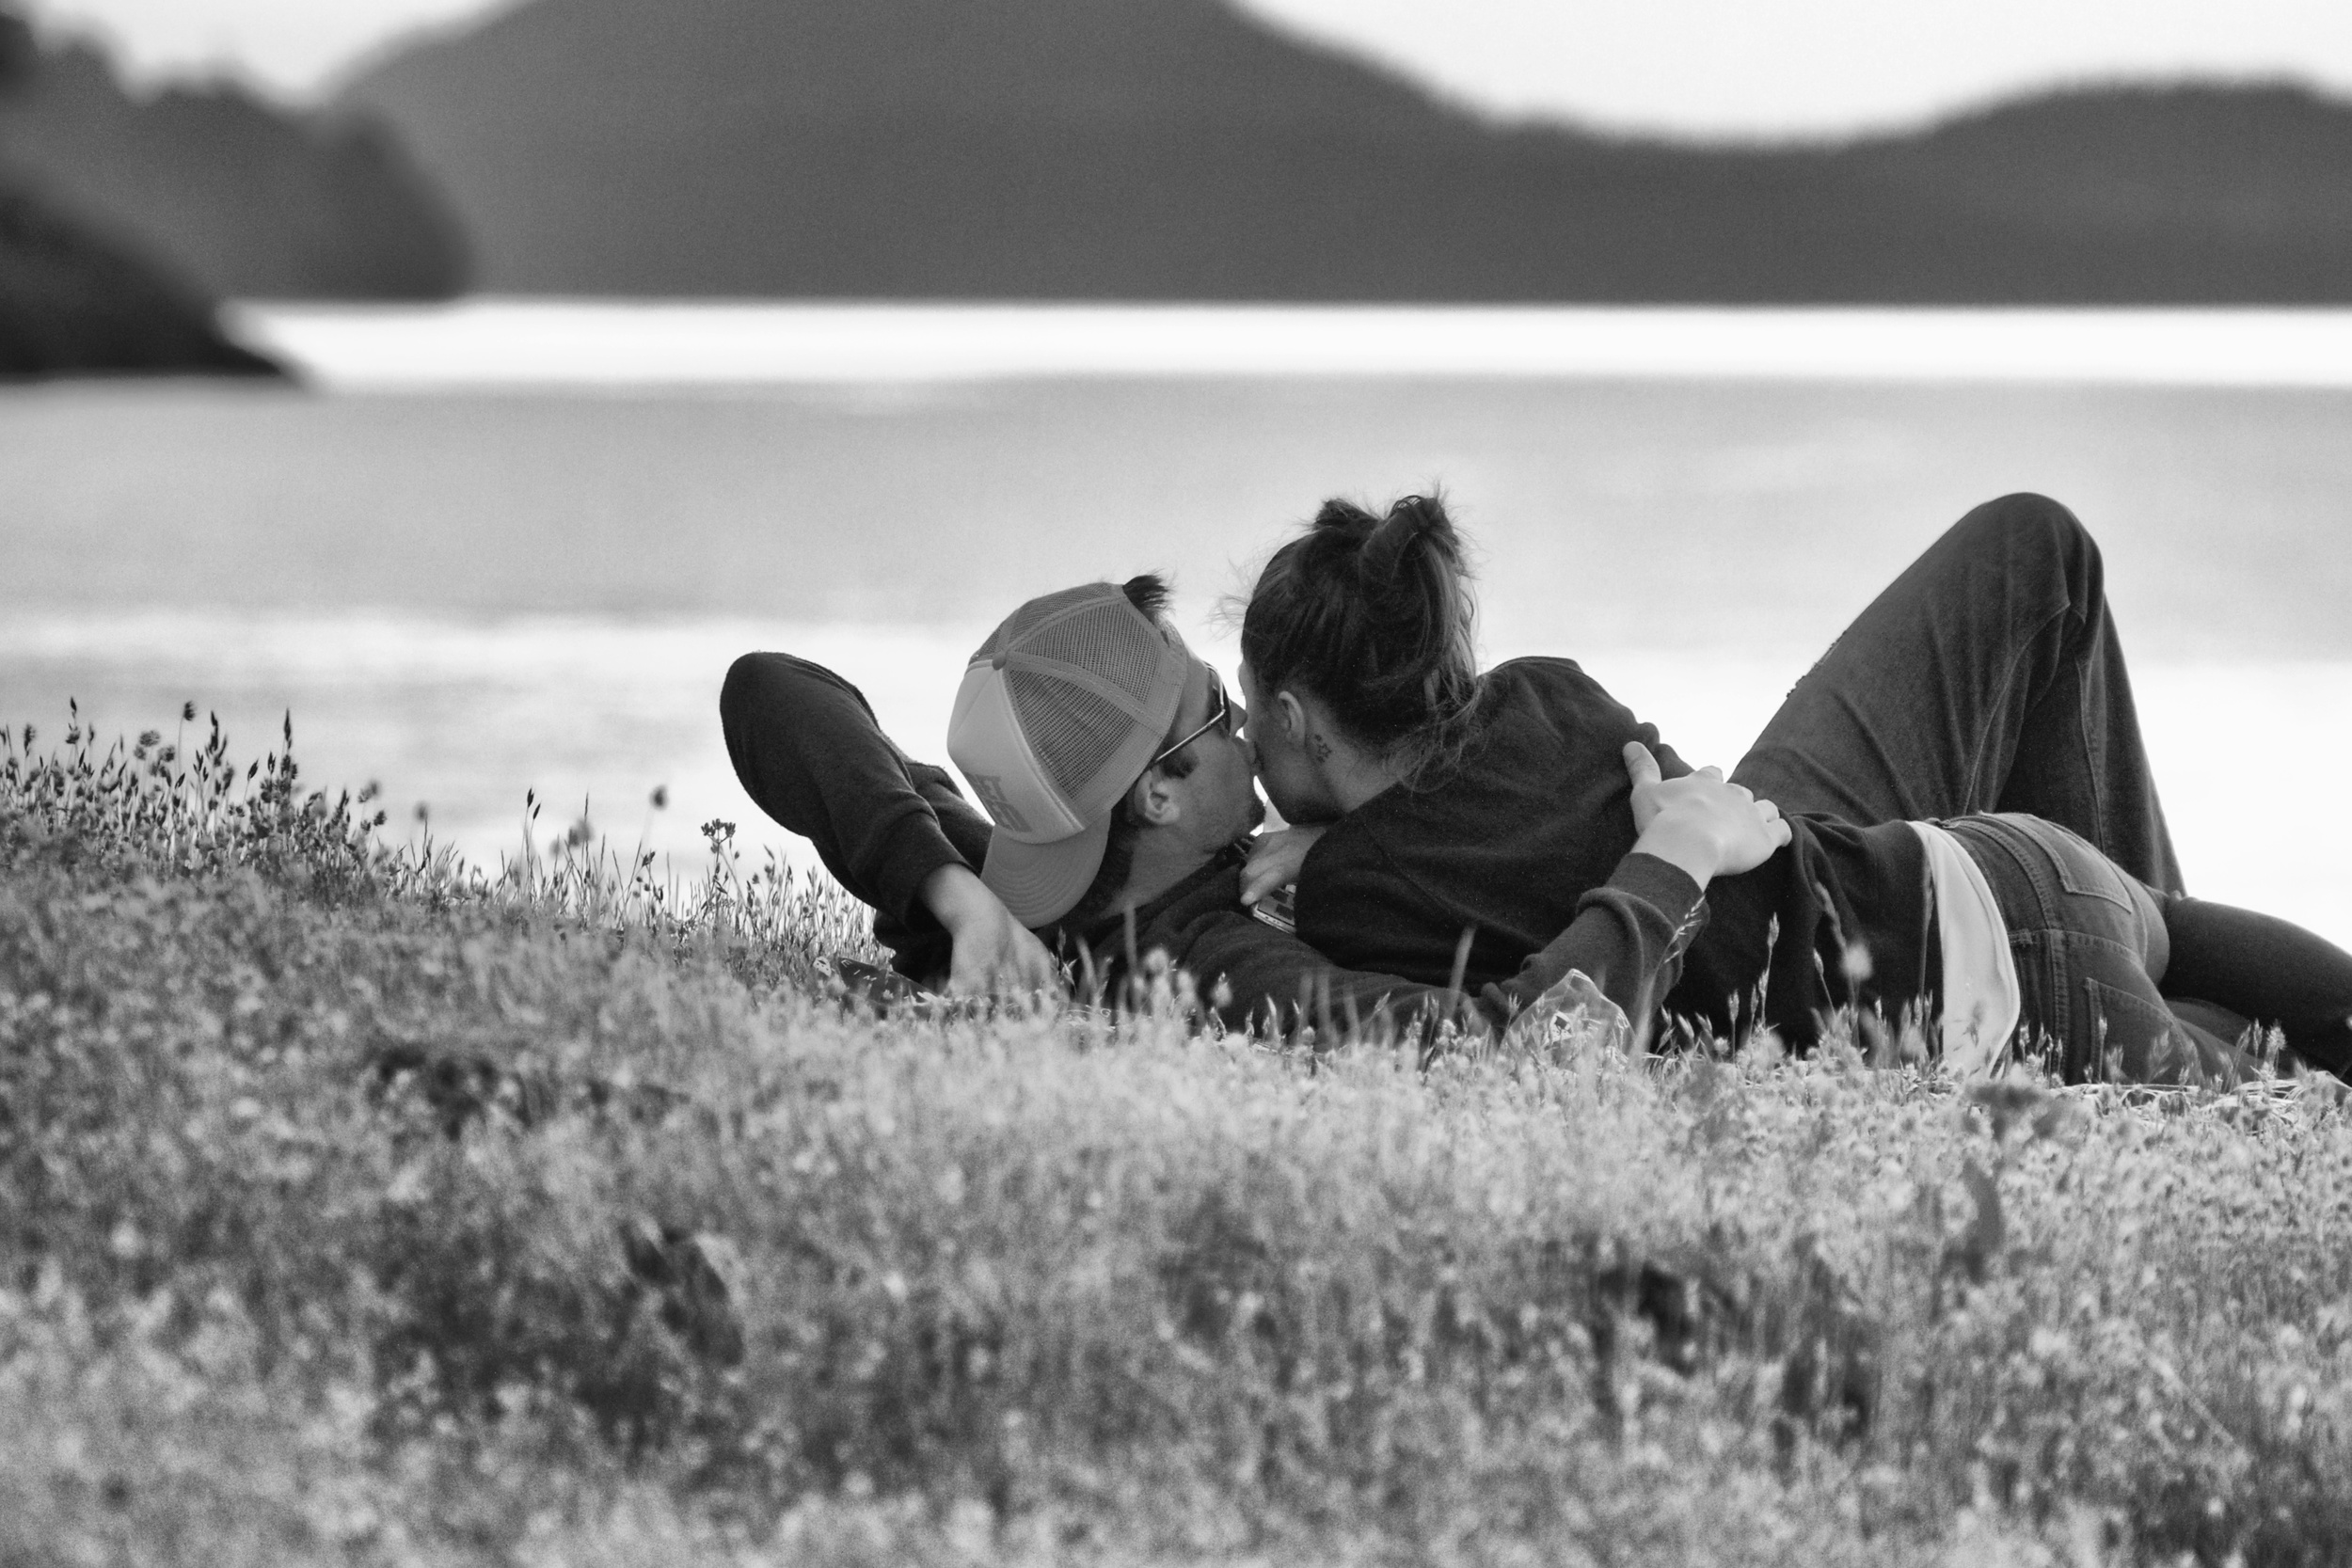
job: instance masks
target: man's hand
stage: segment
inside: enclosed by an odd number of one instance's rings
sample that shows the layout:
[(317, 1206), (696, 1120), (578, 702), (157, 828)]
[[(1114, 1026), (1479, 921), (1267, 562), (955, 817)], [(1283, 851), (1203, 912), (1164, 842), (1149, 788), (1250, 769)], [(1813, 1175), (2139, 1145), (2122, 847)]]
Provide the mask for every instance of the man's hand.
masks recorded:
[(1267, 895), (1296, 880), (1307, 853), (1327, 831), (1328, 824), (1289, 828), (1257, 836), (1243, 872), (1240, 898), (1243, 905), (1253, 905)]
[(943, 866), (927, 879), (921, 892), (925, 902), (953, 939), (948, 990), (957, 995), (1021, 993), (1060, 990), (1061, 970), (1041, 942), (1021, 924), (968, 866), (958, 863)]
[(1632, 809), (1638, 836), (1634, 848), (1677, 865), (1704, 888), (1716, 876), (1732, 875), (1755, 868), (1791, 840), (1791, 831), (1772, 802), (1756, 799), (1746, 787), (1725, 782), (1719, 768), (1709, 767), (1677, 780), (1664, 780), (1653, 755), (1642, 743), (1629, 742), (1622, 752), (1632, 785)]

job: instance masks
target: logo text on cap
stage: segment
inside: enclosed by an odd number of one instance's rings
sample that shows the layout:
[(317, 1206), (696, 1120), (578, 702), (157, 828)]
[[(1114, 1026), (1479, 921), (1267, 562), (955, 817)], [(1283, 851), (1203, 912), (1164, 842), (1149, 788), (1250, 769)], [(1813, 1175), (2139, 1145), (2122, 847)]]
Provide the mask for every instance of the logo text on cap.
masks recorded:
[(998, 826), (1018, 832), (1030, 831), (1030, 825), (1025, 815), (1009, 802), (1004, 793), (1000, 775), (979, 774), (966, 774), (984, 808)]

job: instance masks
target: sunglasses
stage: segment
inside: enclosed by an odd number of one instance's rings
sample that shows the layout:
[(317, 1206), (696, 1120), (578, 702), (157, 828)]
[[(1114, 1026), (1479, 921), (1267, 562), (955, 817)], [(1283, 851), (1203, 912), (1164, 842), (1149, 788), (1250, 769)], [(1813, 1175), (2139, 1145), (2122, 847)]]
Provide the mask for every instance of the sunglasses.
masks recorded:
[(1158, 766), (1213, 729), (1221, 729), (1229, 735), (1232, 732), (1232, 718), (1235, 711), (1214, 668), (1206, 670), (1210, 689), (1212, 710), (1210, 716), (1202, 724), (1159, 751), (1146, 766), (1146, 771)]

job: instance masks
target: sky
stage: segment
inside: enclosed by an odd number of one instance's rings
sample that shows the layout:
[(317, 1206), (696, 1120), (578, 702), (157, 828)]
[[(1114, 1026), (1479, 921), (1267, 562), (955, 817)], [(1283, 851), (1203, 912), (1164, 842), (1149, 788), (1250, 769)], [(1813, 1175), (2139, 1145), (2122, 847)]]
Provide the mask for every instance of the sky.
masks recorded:
[[(2352, 5), (2343, 0), (1243, 0), (1259, 14), (1400, 65), (1455, 100), (1501, 117), (1563, 118), (1606, 128), (1707, 139), (1820, 136), (1915, 124), (1950, 110), (2062, 83), (2123, 79), (2292, 77), (2352, 97)], [(416, 28), (459, 24), (513, 0), (20, 0), (40, 19), (101, 33), (141, 77), (230, 72), (294, 98), (316, 95), (355, 59)]]

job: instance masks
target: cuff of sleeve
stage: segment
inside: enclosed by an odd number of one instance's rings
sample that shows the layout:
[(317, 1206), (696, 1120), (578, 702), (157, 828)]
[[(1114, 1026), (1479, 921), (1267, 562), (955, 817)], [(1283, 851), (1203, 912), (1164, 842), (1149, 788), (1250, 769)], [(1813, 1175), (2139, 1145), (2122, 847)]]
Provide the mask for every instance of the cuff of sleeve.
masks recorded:
[(1616, 867), (1606, 886), (1640, 898), (1658, 909), (1677, 929), (1684, 925), (1704, 896), (1704, 889), (1683, 870), (1658, 857), (1637, 851), (1629, 853)]
[(883, 868), (875, 885), (883, 908), (916, 931), (937, 928), (937, 923), (921, 897), (924, 883), (943, 865), (968, 863), (946, 838), (935, 817), (928, 811), (907, 813), (884, 836), (877, 858)]
[[(1608, 883), (1584, 895), (1578, 904), (1579, 915), (1597, 905), (1611, 906), (1660, 944), (1659, 958), (1665, 958), (1696, 928), (1703, 907), (1703, 890), (1688, 874), (1664, 860), (1643, 853), (1629, 853), (1616, 865)], [(1494, 999), (1496, 1022), (1506, 1022), (1510, 1014), (1529, 1004), (1585, 960), (1609, 955), (1580, 952), (1573, 926), (1528, 958), (1519, 973), (1502, 986)], [(1628, 932), (1638, 947), (1642, 939)]]

